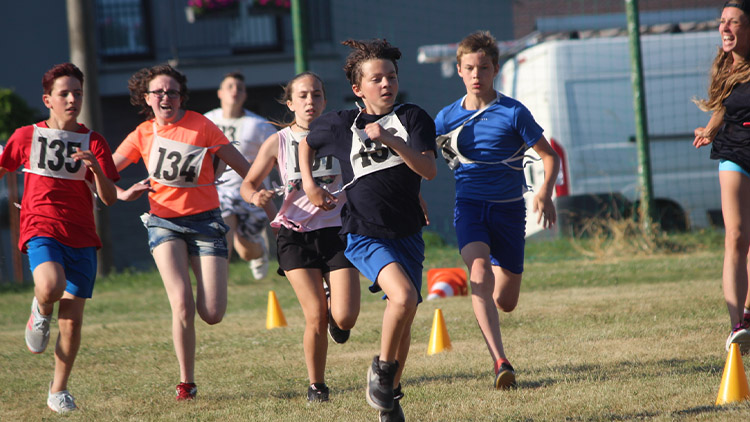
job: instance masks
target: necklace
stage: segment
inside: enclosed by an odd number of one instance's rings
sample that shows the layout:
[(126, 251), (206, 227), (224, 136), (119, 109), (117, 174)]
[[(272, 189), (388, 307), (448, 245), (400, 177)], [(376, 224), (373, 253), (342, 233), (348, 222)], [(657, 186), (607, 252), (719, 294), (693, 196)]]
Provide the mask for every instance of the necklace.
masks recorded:
[(295, 121), (295, 125), (299, 128), (305, 131), (309, 131), (309, 128), (308, 127), (304, 127), (300, 125), (300, 124)]

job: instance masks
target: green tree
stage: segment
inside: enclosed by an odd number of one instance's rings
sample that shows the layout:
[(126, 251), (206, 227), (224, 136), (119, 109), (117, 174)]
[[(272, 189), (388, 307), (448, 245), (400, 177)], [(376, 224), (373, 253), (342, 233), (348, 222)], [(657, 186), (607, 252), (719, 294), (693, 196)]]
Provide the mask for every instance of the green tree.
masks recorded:
[(14, 130), (24, 125), (30, 124), (35, 122), (38, 112), (27, 105), (25, 101), (17, 94), (13, 90), (5, 88), (0, 88), (0, 140), (7, 140)]

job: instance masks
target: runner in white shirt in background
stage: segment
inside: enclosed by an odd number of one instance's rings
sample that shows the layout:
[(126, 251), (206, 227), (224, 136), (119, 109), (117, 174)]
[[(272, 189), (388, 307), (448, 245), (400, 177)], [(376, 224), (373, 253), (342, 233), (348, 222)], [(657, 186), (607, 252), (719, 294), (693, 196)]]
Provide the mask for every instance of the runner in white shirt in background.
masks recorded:
[[(266, 228), (269, 224), (266, 211), (245, 202), (240, 195), (239, 191), (243, 178), (230, 168), (218, 177), (222, 182), (217, 187), (219, 193), (222, 216), (226, 224), (230, 226), (230, 231), (226, 234), (230, 259), (233, 248), (240, 258), (248, 262), (254, 278), (258, 280), (266, 277), (268, 270), (269, 249)], [(233, 72), (224, 76), (217, 93), (222, 106), (204, 114), (221, 129), (229, 140), (252, 165), (264, 140), (276, 132), (276, 128), (265, 119), (243, 108), (247, 96), (244, 77), (241, 73)], [(273, 208), (271, 216), (277, 212), (272, 202), (268, 204)]]

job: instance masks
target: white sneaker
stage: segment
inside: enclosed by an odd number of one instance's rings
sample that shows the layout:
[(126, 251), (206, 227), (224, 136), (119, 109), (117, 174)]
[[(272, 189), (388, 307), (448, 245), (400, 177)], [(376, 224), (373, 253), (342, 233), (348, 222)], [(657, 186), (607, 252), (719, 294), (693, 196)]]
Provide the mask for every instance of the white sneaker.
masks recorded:
[(259, 238), (261, 239), (260, 243), (263, 249), (262, 257), (253, 259), (248, 262), (248, 265), (255, 280), (260, 280), (264, 278), (268, 275), (269, 265), (269, 253), (267, 244), (264, 235)]
[(32, 353), (39, 354), (45, 351), (49, 341), (50, 335), (50, 329), (51, 315), (45, 316), (40, 314), (38, 307), (38, 302), (36, 297), (34, 296), (31, 307), (31, 313), (25, 331), (25, 339), (27, 347)]
[[(76, 410), (78, 409), (75, 403), (75, 400), (71, 394), (67, 390), (63, 390), (55, 393), (48, 392), (48, 398), (47, 403), (49, 408), (54, 411), (58, 413), (65, 413)], [(50, 389), (52, 384), (50, 383)]]
[(727, 339), (726, 344), (726, 351), (728, 352), (731, 344), (736, 342), (739, 346), (741, 355), (747, 355), (750, 351), (750, 330), (743, 323), (739, 323), (735, 327), (732, 332)]

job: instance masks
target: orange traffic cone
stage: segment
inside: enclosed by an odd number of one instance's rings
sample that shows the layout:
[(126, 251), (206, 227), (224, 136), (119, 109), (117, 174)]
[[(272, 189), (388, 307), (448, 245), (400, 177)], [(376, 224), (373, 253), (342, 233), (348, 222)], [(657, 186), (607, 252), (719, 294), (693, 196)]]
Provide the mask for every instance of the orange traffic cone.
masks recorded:
[(429, 341), (427, 354), (431, 355), (439, 353), (445, 350), (451, 350), (451, 344), (449, 336), (441, 310), (438, 307), (435, 311), (431, 333)]
[(268, 297), (267, 318), (266, 327), (268, 330), (279, 327), (283, 327), (287, 326), (286, 320), (279, 304), (274, 291), (269, 291)]
[(738, 344), (732, 342), (724, 369), (720, 387), (715, 405), (721, 405), (750, 399), (750, 390), (745, 372), (741, 355)]
[(467, 295), (467, 279), (465, 271), (461, 268), (434, 268), (429, 270), (427, 274), (428, 290), (427, 300), (463, 295)]

